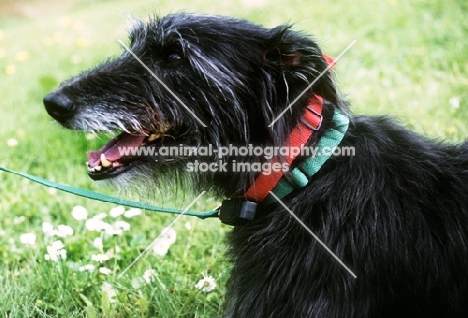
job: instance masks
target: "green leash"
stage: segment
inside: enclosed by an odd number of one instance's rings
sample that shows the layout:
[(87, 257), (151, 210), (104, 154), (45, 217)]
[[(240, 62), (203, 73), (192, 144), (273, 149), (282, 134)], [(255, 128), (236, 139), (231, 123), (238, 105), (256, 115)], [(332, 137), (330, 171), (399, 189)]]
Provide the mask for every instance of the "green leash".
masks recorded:
[[(56, 183), (42, 178), (24, 173), (14, 171), (0, 166), (0, 170), (25, 178), (42, 185), (79, 196), (103, 202), (112, 203), (129, 207), (138, 208), (150, 211), (174, 214), (182, 214), (182, 210), (173, 209), (150, 205), (132, 201), (120, 199), (112, 196), (106, 195), (92, 191), (74, 187)], [(194, 216), (203, 219), (211, 217), (218, 217), (218, 210), (211, 210), (209, 211), (188, 211), (184, 213), (185, 215)]]
[[(317, 172), (325, 162), (332, 154), (332, 152), (326, 155), (319, 153), (326, 147), (333, 149), (338, 146), (347, 131), (350, 119), (336, 108), (332, 120), (336, 128), (330, 129), (326, 131), (319, 141), (316, 148), (319, 155), (307, 159), (291, 171), (291, 175), (293, 184), (283, 177), (272, 191), (278, 198), (282, 198), (292, 192), (295, 188), (308, 186), (307, 185), (311, 176)], [(203, 219), (219, 216), (219, 208), (207, 211), (188, 211), (184, 213), (182, 210), (160, 207), (122, 199), (88, 190), (60, 184), (35, 176), (25, 173), (17, 172), (0, 166), (0, 170), (9, 173), (25, 178), (45, 186), (79, 196), (99, 201), (157, 212), (172, 214), (183, 214), (196, 217)], [(261, 204), (267, 205), (276, 201), (270, 194)]]

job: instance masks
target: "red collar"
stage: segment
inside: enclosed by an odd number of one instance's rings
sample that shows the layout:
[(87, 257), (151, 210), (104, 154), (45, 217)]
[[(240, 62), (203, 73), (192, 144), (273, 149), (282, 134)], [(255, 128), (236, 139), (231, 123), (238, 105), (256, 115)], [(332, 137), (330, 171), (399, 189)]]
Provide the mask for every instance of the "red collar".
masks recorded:
[[(323, 101), (322, 97), (314, 94), (311, 97), (303, 117), (304, 123), (298, 123), (293, 129), (289, 137), (286, 141), (284, 147), (303, 148), (314, 132), (320, 128), (322, 120), (322, 111)], [(268, 174), (264, 171), (260, 174), (244, 195), (240, 196), (248, 201), (257, 202), (263, 201), (272, 189), (273, 189), (284, 174), (283, 170), (276, 171), (272, 171)], [(289, 155), (285, 157), (281, 163), (287, 163), (289, 168), (298, 154), (289, 152)], [(271, 163), (279, 162), (277, 158), (272, 158)]]
[[(303, 114), (304, 123), (298, 123), (293, 129), (284, 146), (289, 147), (303, 148), (314, 132), (320, 128), (322, 121), (323, 98), (315, 94), (310, 97), (304, 116)], [(260, 174), (244, 195), (239, 196), (247, 201), (262, 202), (273, 189), (284, 174), (282, 170), (277, 171), (279, 172), (273, 171), (269, 174), (264, 171)], [(322, 55), (331, 70), (335, 65), (335, 60), (331, 57), (324, 53)], [(297, 154), (290, 155), (283, 158), (290, 168), (292, 162), (297, 156)], [(277, 158), (273, 158), (271, 163), (279, 162)]]

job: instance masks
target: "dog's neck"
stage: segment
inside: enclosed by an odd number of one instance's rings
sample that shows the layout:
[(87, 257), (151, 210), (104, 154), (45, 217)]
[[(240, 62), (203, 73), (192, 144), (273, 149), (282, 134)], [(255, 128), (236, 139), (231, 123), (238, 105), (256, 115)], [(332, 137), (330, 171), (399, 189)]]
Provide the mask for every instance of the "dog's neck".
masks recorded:
[[(324, 101), (322, 97), (314, 93), (308, 100), (308, 104), (302, 118), (304, 122), (299, 122), (293, 129), (289, 137), (283, 146), (289, 148), (289, 155), (282, 159), (290, 166), (299, 153), (291, 153), (291, 149), (302, 149), (311, 138), (315, 131), (320, 129), (323, 119), (322, 113)], [(282, 170), (278, 171), (262, 172), (250, 186), (246, 193), (241, 196), (239, 196), (248, 201), (261, 202), (268, 196), (269, 192), (273, 189), (284, 174)], [(334, 59), (325, 53), (321, 53), (328, 65), (328, 70), (332, 70), (336, 63)], [(274, 158), (272, 164), (278, 163), (278, 158)]]
[[(293, 189), (307, 186), (311, 178), (330, 156), (322, 156), (318, 158), (310, 157), (299, 163), (294, 162), (295, 166), (291, 167), (294, 161), (301, 153), (304, 147), (308, 147), (314, 133), (320, 129), (323, 121), (322, 113), (324, 106), (324, 97), (312, 93), (301, 121), (296, 124), (283, 146), (289, 150), (285, 156), (273, 158), (270, 164), (279, 167), (286, 163), (288, 169), (271, 169), (264, 171), (257, 177), (244, 194), (224, 201), (219, 210), (219, 217), (223, 223), (234, 225), (242, 224), (254, 218), (258, 204), (269, 204), (276, 200), (280, 199), (293, 191)], [(334, 126), (318, 136), (317, 146), (337, 146), (341, 141), (348, 127), (349, 119), (339, 109), (335, 109), (332, 121)], [(329, 65), (327, 70), (332, 69), (336, 60), (323, 53), (324, 58)]]
[[(331, 156), (334, 151), (329, 151), (320, 153), (316, 156), (318, 152), (323, 151), (326, 146), (330, 150), (338, 146), (343, 138), (348, 128), (349, 122), (349, 118), (338, 109), (335, 109), (333, 114), (331, 127), (325, 130), (316, 143), (314, 149), (314, 154), (295, 164), (285, 174), (281, 171), (277, 172), (273, 170), (269, 173), (263, 172), (243, 195), (223, 201), (219, 209), (219, 218), (223, 223), (231, 225), (240, 225), (252, 220), (256, 217), (257, 204), (267, 205), (281, 199), (289, 194), (296, 189), (305, 187), (310, 184), (312, 176), (319, 171), (322, 166)], [(287, 147), (299, 149), (303, 149), (310, 146), (308, 142), (316, 130), (320, 128), (323, 118), (321, 114), (323, 107), (323, 99), (315, 94), (310, 100), (309, 105), (304, 115), (304, 122), (296, 125), (286, 143)], [(286, 158), (282, 158), (283, 162), (287, 162), (289, 167), (298, 154), (297, 152), (292, 156), (286, 156)], [(271, 163), (278, 162), (276, 157)]]
[[(322, 114), (323, 104), (323, 98), (315, 94), (313, 94), (309, 99), (308, 105), (302, 117), (303, 121), (298, 123), (293, 129), (289, 137), (286, 141), (284, 147), (287, 151), (288, 155), (283, 158), (274, 158), (270, 164), (279, 166), (283, 163), (286, 163), (289, 168), (292, 163), (300, 153), (315, 132), (320, 129), (323, 118)], [(263, 171), (249, 188), (245, 194), (240, 197), (248, 201), (258, 202), (262, 202), (274, 188), (285, 173), (282, 169), (267, 171)]]

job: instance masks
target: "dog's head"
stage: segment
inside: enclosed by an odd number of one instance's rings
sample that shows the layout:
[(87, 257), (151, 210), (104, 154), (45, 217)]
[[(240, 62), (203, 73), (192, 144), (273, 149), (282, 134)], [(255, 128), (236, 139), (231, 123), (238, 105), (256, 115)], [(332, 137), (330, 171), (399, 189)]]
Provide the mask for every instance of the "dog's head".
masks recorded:
[[(105, 131), (121, 131), (119, 135), (99, 150), (88, 153), (89, 175), (94, 179), (107, 179), (115, 181), (137, 174), (156, 179), (162, 174), (174, 170), (187, 171), (187, 162), (217, 162), (220, 156), (215, 152), (203, 158), (186, 153), (161, 154), (158, 149), (171, 146), (210, 147), (214, 149), (228, 145), (245, 146), (249, 144), (263, 146), (281, 146), (293, 127), (300, 121), (310, 95), (314, 92), (327, 100), (330, 107), (341, 107), (341, 102), (321, 51), (314, 41), (286, 26), (267, 29), (243, 20), (225, 17), (187, 14), (176, 14), (169, 16), (136, 23), (130, 34), (130, 51), (124, 50), (121, 56), (109, 60), (65, 82), (43, 99), (49, 114), (65, 127), (80, 130)], [(207, 178), (198, 175), (196, 179), (225, 184), (225, 192), (243, 190), (255, 173), (206, 173)], [(278, 120), (279, 114), (314, 81), (314, 85)], [(264, 158), (252, 156), (237, 159), (243, 161), (264, 161)], [(226, 156), (220, 159), (229, 162), (233, 159)], [(141, 149), (138, 154), (127, 149)], [(267, 127), (276, 119), (274, 127)]]

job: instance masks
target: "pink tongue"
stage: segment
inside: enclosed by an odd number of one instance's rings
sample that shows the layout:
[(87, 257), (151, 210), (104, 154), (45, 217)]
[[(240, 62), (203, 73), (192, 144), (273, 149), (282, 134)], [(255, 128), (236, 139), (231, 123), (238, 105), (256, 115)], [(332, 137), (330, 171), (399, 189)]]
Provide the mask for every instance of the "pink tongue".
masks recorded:
[(87, 153), (89, 167), (94, 167), (100, 165), (100, 160), (101, 154), (105, 154), (106, 158), (110, 161), (116, 161), (123, 156), (131, 156), (132, 152), (131, 149), (135, 149), (139, 147), (143, 142), (147, 136), (145, 135), (131, 135), (126, 133), (122, 133), (110, 141), (99, 150), (95, 151), (91, 151)]

